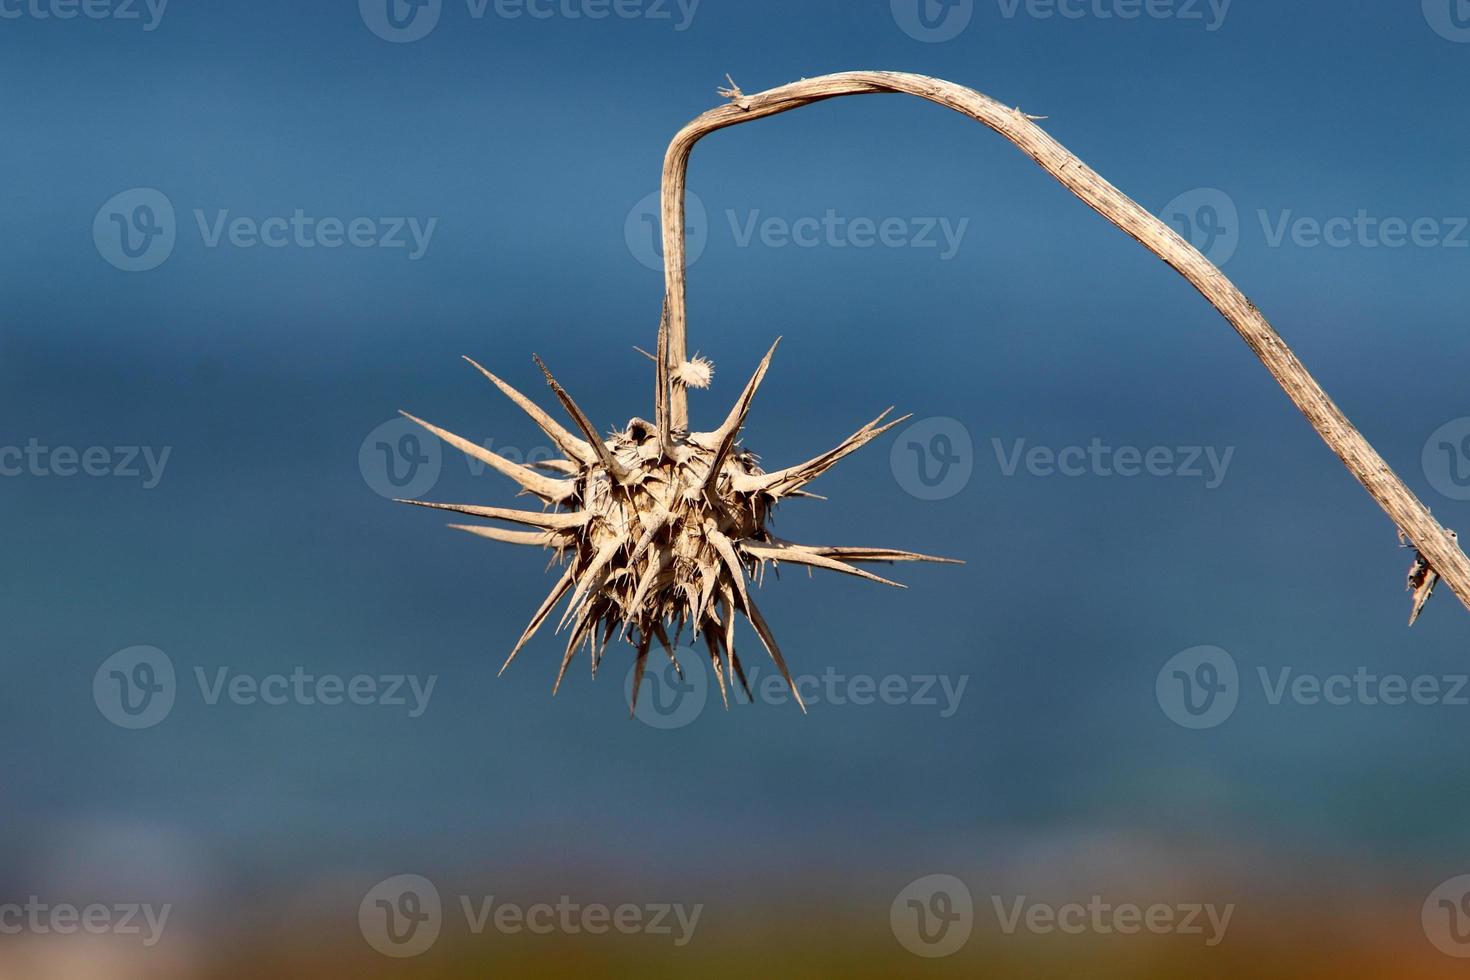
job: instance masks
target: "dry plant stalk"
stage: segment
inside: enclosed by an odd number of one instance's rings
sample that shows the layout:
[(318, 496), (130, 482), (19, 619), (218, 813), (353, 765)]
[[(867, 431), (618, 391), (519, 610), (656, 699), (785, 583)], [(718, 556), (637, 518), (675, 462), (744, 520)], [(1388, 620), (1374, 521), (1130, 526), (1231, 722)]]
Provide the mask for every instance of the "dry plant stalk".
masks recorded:
[(531, 528), (517, 531), (494, 525), (450, 525), (493, 541), (550, 549), (565, 569), (505, 661), (504, 671), (570, 593), (559, 627), (570, 631), (553, 691), (557, 690), (579, 648), (588, 647), (593, 675), (614, 635), (637, 648), (632, 696), (634, 707), (652, 643), (657, 641), (678, 668), (675, 649), (685, 624), (702, 638), (727, 707), (729, 687), (738, 682), (750, 694), (734, 641), (736, 614), (747, 617), (804, 712), (805, 707), (770, 628), (749, 593), (767, 565), (783, 562), (836, 571), (889, 585), (897, 584), (858, 567), (874, 563), (955, 561), (888, 548), (807, 546), (779, 539), (768, 528), (773, 509), (783, 498), (813, 496), (804, 488), (843, 458), (906, 420), (884, 412), (831, 450), (794, 466), (767, 473), (739, 441), (746, 417), (777, 347), (773, 344), (720, 426), (707, 432), (689, 432), (687, 392), (710, 384), (713, 365), (686, 352), (684, 209), (688, 161), (694, 144), (711, 132), (838, 96), (905, 92), (950, 107), (997, 130), (1089, 205), (1180, 272), (1232, 323), (1322, 437), (1419, 550), (1410, 577), (1416, 618), (1440, 577), (1470, 606), (1470, 560), (1336, 407), (1251, 302), (1189, 243), (1062, 148), (1026, 115), (967, 88), (923, 76), (884, 72), (854, 72), (809, 79), (747, 97), (731, 82), (729, 104), (706, 113), (678, 132), (665, 159), (662, 198), (666, 293), (655, 361), (655, 422), (635, 418), (605, 439), (537, 357), (548, 385), (578, 431), (570, 432), (524, 395), (478, 364), (468, 361), (539, 425), (565, 458), (525, 467), (435, 425), (403, 413), (446, 442), (513, 480), (543, 505), (539, 512), (477, 505), (403, 502)]
[[(1402, 538), (1418, 550), (1408, 586), (1414, 597), (1411, 626), (1441, 578), (1470, 609), (1470, 563), (1452, 531), (1447, 531), (1350, 422), (1252, 302), (1224, 274), (1185, 239), (1099, 175), (1040, 128), (1033, 117), (970, 89), (950, 82), (916, 74), (861, 70), (806, 79), (753, 95), (745, 95), (734, 82), (720, 92), (731, 101), (698, 117), (676, 135), (666, 155), (663, 173), (662, 217), (671, 359), (676, 364), (685, 357), (685, 191), (689, 158), (695, 143), (715, 131), (841, 96), (897, 93), (916, 96), (965, 114), (1006, 138), (1076, 196), (1181, 274), (1229, 321), (1330, 448), (1395, 523)], [(676, 426), (687, 416), (683, 391), (675, 390), (673, 411)]]

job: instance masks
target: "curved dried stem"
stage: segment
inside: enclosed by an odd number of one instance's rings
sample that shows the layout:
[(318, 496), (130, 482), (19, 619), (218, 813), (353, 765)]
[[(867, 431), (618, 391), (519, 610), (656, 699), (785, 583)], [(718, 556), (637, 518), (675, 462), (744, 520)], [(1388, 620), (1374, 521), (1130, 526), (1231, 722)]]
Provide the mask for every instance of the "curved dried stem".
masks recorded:
[[(685, 196), (689, 158), (696, 142), (715, 131), (841, 96), (896, 93), (913, 95), (960, 112), (1002, 135), (1084, 202), (1179, 272), (1229, 321), (1330, 448), (1415, 546), (1428, 564), (1470, 609), (1470, 558), (1349, 421), (1251, 301), (1189, 242), (1099, 175), (1035, 124), (1034, 118), (964, 86), (920, 75), (862, 70), (811, 78), (749, 96), (732, 87), (724, 92), (731, 101), (698, 117), (676, 135), (665, 156), (662, 190), (662, 216), (666, 290), (660, 383), (687, 359)], [(659, 397), (669, 399), (668, 424), (676, 431), (688, 431), (687, 391), (675, 379)]]

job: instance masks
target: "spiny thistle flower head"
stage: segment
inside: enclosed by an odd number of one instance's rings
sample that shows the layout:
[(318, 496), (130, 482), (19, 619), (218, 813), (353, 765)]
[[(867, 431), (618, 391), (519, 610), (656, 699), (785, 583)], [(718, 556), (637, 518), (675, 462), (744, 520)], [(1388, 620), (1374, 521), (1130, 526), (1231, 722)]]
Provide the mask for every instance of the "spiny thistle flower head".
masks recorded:
[(747, 618), (801, 706), (801, 699), (773, 633), (749, 593), (768, 564), (789, 563), (832, 570), (889, 585), (897, 584), (857, 567), (869, 563), (951, 560), (884, 548), (820, 547), (795, 544), (776, 537), (769, 528), (772, 510), (784, 497), (813, 496), (803, 488), (852, 452), (908, 418), (886, 421), (890, 408), (827, 453), (770, 473), (738, 441), (754, 396), (777, 348), (772, 346), (720, 427), (703, 433), (670, 430), (670, 386), (705, 387), (713, 376), (713, 365), (703, 357), (668, 365), (665, 323), (656, 358), (656, 422), (633, 418), (624, 429), (604, 438), (537, 357), (552, 391), (579, 432), (569, 431), (528, 398), (474, 361), (469, 362), (533, 419), (564, 456), (560, 459), (526, 467), (416, 417), (403, 413), (451, 445), (512, 479), (544, 505), (539, 512), (466, 504), (405, 502), (529, 528), (517, 531), (496, 525), (450, 525), (493, 541), (550, 549), (563, 572), (505, 661), (504, 671), (570, 593), (557, 627), (569, 633), (553, 692), (558, 689), (577, 651), (588, 648), (593, 675), (612, 641), (625, 638), (637, 649), (632, 697), (634, 705), (652, 643), (658, 642), (678, 668), (676, 648), (685, 626), (702, 639), (727, 707), (729, 685), (739, 683), (749, 699), (749, 685), (735, 645), (736, 614)]

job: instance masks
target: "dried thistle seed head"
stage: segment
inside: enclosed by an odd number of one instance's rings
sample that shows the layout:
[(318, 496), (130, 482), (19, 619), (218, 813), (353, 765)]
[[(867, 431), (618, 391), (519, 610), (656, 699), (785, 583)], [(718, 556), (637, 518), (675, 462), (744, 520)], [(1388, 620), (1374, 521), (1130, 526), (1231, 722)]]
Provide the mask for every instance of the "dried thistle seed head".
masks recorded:
[[(699, 357), (667, 369), (659, 363), (655, 423), (634, 417), (623, 430), (603, 438), (537, 357), (549, 385), (580, 433), (574, 435), (525, 396), (473, 361), (469, 361), (537, 423), (565, 457), (536, 467), (521, 466), (453, 433), (408, 416), (453, 446), (496, 469), (552, 510), (526, 511), (466, 504), (411, 503), (529, 527), (529, 532), (482, 525), (451, 525), (490, 540), (550, 548), (564, 571), (504, 663), (507, 667), (567, 595), (571, 596), (556, 628), (570, 630), (555, 685), (556, 691), (577, 651), (588, 647), (593, 675), (613, 638), (628, 638), (637, 649), (633, 693), (634, 705), (652, 643), (657, 640), (677, 666), (675, 647), (685, 625), (702, 638), (727, 707), (729, 685), (738, 682), (750, 694), (735, 642), (735, 614), (746, 616), (805, 711), (780, 650), (747, 588), (769, 562), (788, 562), (837, 571), (889, 585), (898, 584), (856, 567), (864, 563), (952, 560), (881, 548), (812, 547), (780, 540), (768, 530), (772, 510), (784, 497), (811, 496), (802, 489), (841, 459), (908, 418), (885, 421), (891, 408), (826, 453), (781, 471), (763, 472), (757, 457), (739, 446), (739, 438), (754, 396), (776, 351), (773, 344), (721, 426), (705, 433), (670, 432), (669, 386), (712, 377), (711, 362)], [(659, 350), (666, 351), (666, 324), (661, 332)]]

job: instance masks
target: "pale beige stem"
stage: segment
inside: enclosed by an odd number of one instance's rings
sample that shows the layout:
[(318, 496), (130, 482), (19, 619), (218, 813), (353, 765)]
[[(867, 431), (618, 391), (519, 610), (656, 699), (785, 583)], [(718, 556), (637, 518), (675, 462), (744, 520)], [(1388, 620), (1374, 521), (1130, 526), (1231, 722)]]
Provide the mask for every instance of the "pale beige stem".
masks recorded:
[[(1465, 604), (1470, 609), (1470, 561), (1454, 540), (1342, 413), (1251, 301), (1188, 241), (1116, 188), (1053, 139), (1020, 110), (1007, 107), (971, 89), (922, 75), (876, 71), (843, 73), (807, 79), (749, 96), (732, 87), (727, 93), (730, 103), (702, 114), (677, 134), (668, 150), (663, 170), (662, 217), (666, 271), (667, 359), (672, 368), (686, 360), (685, 201), (688, 162), (695, 143), (712, 132), (835, 97), (887, 93), (909, 94), (940, 104), (975, 119), (1008, 139), (1084, 202), (1179, 272), (1229, 321), (1324, 440)], [(688, 430), (687, 392), (676, 380), (671, 391), (671, 425), (676, 430)]]

